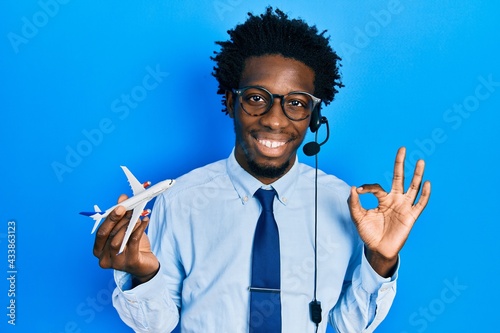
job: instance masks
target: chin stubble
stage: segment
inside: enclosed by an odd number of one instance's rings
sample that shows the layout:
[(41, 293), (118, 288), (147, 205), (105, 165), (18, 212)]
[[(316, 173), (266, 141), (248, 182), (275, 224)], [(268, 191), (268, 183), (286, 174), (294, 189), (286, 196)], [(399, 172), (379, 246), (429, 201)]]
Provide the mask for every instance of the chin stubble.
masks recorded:
[(253, 160), (247, 160), (248, 165), (253, 174), (258, 177), (273, 179), (283, 176), (290, 164), (290, 161), (286, 161), (285, 163), (278, 167), (272, 166), (261, 165), (257, 163)]

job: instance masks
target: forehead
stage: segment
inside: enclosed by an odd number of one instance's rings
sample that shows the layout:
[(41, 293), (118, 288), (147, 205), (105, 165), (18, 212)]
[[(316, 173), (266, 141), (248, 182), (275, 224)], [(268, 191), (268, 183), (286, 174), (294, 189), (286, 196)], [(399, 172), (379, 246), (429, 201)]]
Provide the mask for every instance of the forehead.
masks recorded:
[(269, 90), (273, 93), (286, 94), (291, 91), (305, 91), (310, 93), (314, 93), (314, 72), (310, 67), (299, 61), (291, 58), (286, 58), (280, 55), (264, 55), (266, 56), (252, 57), (246, 59), (240, 82), (240, 87), (255, 85), (261, 86)]

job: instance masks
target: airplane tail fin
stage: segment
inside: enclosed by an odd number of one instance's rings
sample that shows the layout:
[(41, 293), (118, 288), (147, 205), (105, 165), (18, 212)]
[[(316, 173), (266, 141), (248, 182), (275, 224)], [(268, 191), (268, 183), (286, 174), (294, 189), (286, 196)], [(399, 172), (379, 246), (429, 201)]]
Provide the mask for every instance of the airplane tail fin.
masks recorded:
[(92, 230), (91, 233), (94, 233), (100, 223), (102, 219), (102, 216), (101, 211), (97, 205), (94, 205), (94, 212), (80, 212), (81, 216), (82, 215), (88, 216), (95, 220), (95, 222)]

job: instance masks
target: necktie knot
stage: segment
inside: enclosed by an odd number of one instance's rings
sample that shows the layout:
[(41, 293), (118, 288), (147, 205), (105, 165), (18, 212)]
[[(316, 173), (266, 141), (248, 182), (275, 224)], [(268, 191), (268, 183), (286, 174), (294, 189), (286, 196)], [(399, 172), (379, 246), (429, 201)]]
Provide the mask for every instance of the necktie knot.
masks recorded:
[(276, 192), (274, 189), (268, 190), (264, 190), (266, 189), (259, 188), (255, 193), (254, 195), (259, 201), (264, 211), (273, 211), (273, 203)]

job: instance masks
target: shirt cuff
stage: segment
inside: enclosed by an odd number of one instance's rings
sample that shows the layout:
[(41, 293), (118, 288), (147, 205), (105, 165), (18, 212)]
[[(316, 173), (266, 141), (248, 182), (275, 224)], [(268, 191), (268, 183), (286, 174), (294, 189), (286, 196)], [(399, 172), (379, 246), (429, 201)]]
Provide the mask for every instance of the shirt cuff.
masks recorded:
[(359, 275), (360, 273), (361, 284), (362, 288), (369, 294), (375, 294), (380, 291), (383, 292), (393, 287), (396, 283), (400, 262), (399, 255), (397, 261), (396, 268), (395, 272), (392, 277), (385, 278), (381, 276), (373, 269), (369, 263), (366, 258), (364, 246), (363, 245), (363, 250), (360, 268)]
[(161, 290), (164, 285), (160, 272), (157, 273), (152, 279), (133, 288), (132, 287), (132, 278), (131, 274), (118, 270), (114, 270), (114, 277), (117, 287), (124, 296), (128, 299), (132, 301), (136, 301), (136, 299), (152, 299), (158, 296), (158, 290)]

